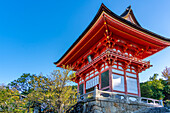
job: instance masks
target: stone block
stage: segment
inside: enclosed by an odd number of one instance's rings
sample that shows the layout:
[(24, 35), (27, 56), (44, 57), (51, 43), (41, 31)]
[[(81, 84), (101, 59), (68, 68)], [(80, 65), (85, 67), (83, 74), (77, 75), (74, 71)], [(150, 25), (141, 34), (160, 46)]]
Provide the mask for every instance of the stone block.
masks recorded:
[(114, 106), (118, 108), (119, 107), (119, 103), (112, 103), (112, 106)]
[(99, 106), (101, 106), (101, 102), (100, 101), (96, 101), (96, 105)]
[(97, 110), (102, 111), (102, 108), (99, 106), (95, 106), (97, 105), (93, 106), (93, 110)]
[(96, 105), (96, 101), (92, 101), (88, 103), (89, 106), (93, 106)]
[(107, 108), (103, 107), (102, 110), (103, 113), (106, 113), (106, 110), (105, 109)]
[(117, 113), (117, 108), (115, 106), (111, 106), (110, 109), (111, 113)]
[(107, 107), (108, 105), (107, 106), (108, 102), (104, 101), (101, 101), (101, 107)]
[(94, 110), (93, 113), (103, 113), (103, 112), (98, 110)]

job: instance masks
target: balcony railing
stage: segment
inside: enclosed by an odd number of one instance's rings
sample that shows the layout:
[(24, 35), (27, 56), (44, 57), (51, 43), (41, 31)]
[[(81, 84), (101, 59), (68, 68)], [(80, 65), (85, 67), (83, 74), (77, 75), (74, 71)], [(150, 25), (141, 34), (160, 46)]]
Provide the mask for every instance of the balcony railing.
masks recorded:
[(107, 53), (112, 54), (112, 55), (117, 57), (118, 58), (131, 61), (132, 62), (146, 65), (150, 65), (150, 61), (143, 61), (143, 60), (136, 57), (130, 56), (120, 52), (112, 50), (113, 49), (108, 49), (102, 53), (98, 56), (96, 57), (90, 62), (84, 66), (79, 70), (78, 69), (77, 73), (81, 73), (82, 72), (88, 68), (93, 64), (99, 61), (100, 59), (101, 58), (105, 56), (106, 56)]
[(85, 94), (81, 95), (78, 95), (78, 101), (82, 101), (85, 100), (83, 101), (90, 99), (108, 100), (109, 99), (111, 101), (117, 101), (121, 102), (120, 101), (124, 103), (142, 103), (148, 105), (150, 105), (156, 107), (162, 107), (162, 106), (159, 100), (152, 99), (150, 98), (140, 97), (132, 95), (121, 94), (117, 93), (111, 92), (106, 91), (98, 90), (97, 85), (94, 90)]

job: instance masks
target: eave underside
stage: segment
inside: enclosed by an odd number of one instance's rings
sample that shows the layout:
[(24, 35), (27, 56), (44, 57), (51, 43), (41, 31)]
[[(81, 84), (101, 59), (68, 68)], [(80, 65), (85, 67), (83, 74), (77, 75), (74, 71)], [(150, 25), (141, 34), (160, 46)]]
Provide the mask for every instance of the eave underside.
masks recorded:
[[(167, 39), (151, 32), (147, 30), (133, 24), (123, 19), (116, 15), (104, 6), (101, 6), (101, 7), (97, 14), (89, 26), (78, 39), (71, 47), (63, 56), (59, 61), (55, 62), (56, 65), (60, 67), (63, 65), (70, 65), (74, 63), (77, 58), (83, 57), (84, 53), (85, 53), (90, 50), (90, 48), (100, 40), (107, 35), (106, 30), (108, 30), (108, 32), (118, 36), (130, 43), (136, 43), (136, 45), (140, 46), (146, 49), (149, 48), (155, 49), (157, 51), (152, 51), (152, 53), (150, 54), (143, 54), (143, 59), (161, 50), (170, 45), (170, 39)], [(105, 23), (107, 23), (107, 27), (105, 27)]]
[(100, 72), (102, 64), (108, 63), (107, 64), (108, 66), (112, 66), (116, 63), (114, 62), (118, 62), (122, 64), (122, 68), (125, 69), (127, 69), (128, 66), (132, 66), (136, 67), (135, 70), (138, 73), (142, 72), (143, 71), (144, 71), (152, 66), (149, 61), (143, 61), (138, 59), (134, 59), (134, 57), (126, 55), (127, 54), (123, 54), (119, 52), (115, 51), (111, 49), (108, 49), (105, 51), (97, 57), (77, 71), (76, 73), (76, 77), (71, 79), (75, 82), (78, 82), (80, 78), (81, 78), (85, 77), (86, 73), (90, 72), (91, 70), (96, 69)]

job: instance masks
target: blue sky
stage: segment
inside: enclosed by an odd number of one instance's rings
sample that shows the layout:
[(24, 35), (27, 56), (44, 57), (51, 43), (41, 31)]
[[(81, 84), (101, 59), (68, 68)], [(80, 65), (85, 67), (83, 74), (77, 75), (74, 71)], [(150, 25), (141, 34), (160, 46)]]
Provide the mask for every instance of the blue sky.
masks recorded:
[[(134, 0), (76, 0), (72, 1), (70, 0), (66, 1), (48, 0), (1, 0), (0, 3), (0, 84), (4, 83), (6, 84), (18, 78), (24, 73), (38, 74), (43, 73), (44, 75), (49, 74), (56, 68), (53, 62), (57, 61), (73, 43), (84, 30), (92, 20), (100, 7), (101, 3), (103, 3), (111, 10), (115, 13), (119, 15), (130, 5), (131, 5), (134, 13), (139, 23), (145, 28), (156, 33), (166, 37), (170, 39), (170, 20), (169, 22), (170, 14), (170, 0), (140, 0), (142, 1)], [(146, 60), (150, 60), (153, 67), (146, 71), (140, 74), (140, 82), (145, 81), (151, 76), (155, 73), (161, 74), (161, 72), (166, 66), (170, 67), (170, 46), (162, 51), (152, 56), (145, 59)]]

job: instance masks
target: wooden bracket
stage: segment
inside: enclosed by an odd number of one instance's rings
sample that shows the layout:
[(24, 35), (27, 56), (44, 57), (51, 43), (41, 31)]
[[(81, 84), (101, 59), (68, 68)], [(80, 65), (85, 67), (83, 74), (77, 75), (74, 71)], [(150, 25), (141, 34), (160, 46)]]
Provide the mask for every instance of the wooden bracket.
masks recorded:
[(92, 67), (98, 70), (99, 73), (101, 71), (101, 67), (102, 65), (97, 63), (92, 65), (92, 66), (94, 66)]
[(131, 63), (131, 61), (125, 61), (124, 67), (125, 71)]
[(138, 65), (138, 72), (142, 72), (143, 67), (144, 69), (144, 64), (140, 65)]

